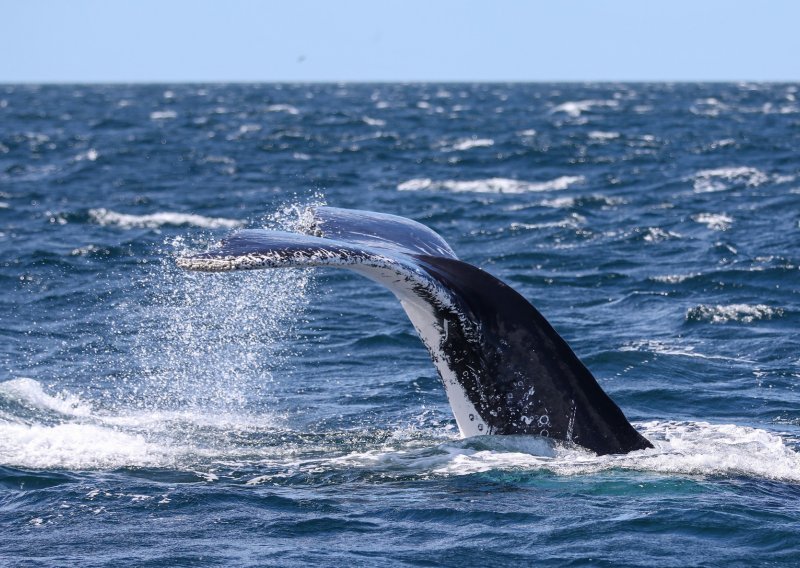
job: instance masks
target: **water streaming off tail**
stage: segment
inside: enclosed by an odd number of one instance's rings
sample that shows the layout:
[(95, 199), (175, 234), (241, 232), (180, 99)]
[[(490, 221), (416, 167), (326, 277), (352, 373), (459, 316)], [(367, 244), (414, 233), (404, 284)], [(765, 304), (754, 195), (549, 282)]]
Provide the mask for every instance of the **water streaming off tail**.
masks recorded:
[[(311, 272), (306, 270), (278, 271), (254, 271), (239, 273), (201, 274), (184, 271), (175, 266), (174, 258), (192, 249), (202, 249), (217, 240), (217, 235), (193, 239), (178, 237), (168, 242), (161, 262), (147, 271), (137, 285), (146, 290), (147, 302), (134, 311), (133, 318), (138, 327), (134, 351), (140, 375), (135, 389), (134, 406), (141, 408), (219, 413), (233, 415), (255, 411), (265, 412), (263, 401), (270, 396), (270, 385), (279, 369), (283, 375), (291, 373), (290, 359), (303, 347), (296, 339), (298, 327), (302, 324), (311, 284)], [(279, 210), (263, 219), (259, 225), (287, 230), (297, 229), (304, 222), (302, 205), (294, 205)]]

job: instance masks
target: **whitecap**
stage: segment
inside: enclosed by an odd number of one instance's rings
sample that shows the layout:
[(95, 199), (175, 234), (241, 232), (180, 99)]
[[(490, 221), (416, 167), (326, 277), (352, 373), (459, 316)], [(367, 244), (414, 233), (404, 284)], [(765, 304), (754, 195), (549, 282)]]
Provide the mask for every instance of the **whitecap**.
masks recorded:
[(681, 234), (671, 231), (662, 229), (659, 227), (649, 227), (645, 230), (643, 238), (646, 242), (655, 243), (671, 239), (682, 238)]
[(653, 281), (662, 283), (673, 284), (681, 283), (687, 280), (695, 277), (701, 275), (701, 273), (689, 273), (687, 274), (681, 274), (663, 275), (651, 276), (649, 279)]
[(247, 123), (249, 124), (244, 124), (239, 127), (238, 132), (240, 134), (245, 134), (253, 132), (257, 132), (262, 129), (261, 125), (252, 123)]
[(74, 161), (96, 161), (100, 154), (96, 149), (91, 148), (85, 152), (79, 154), (75, 156)]
[(421, 190), (440, 191), (448, 191), (456, 193), (498, 193), (517, 194), (531, 192), (538, 192), (564, 190), (585, 180), (584, 176), (561, 176), (551, 180), (540, 182), (535, 182), (503, 178), (492, 178), (473, 180), (447, 180), (435, 181), (429, 178), (415, 178), (402, 183), (397, 186), (398, 191), (417, 191)]
[(3, 465), (35, 469), (63, 468), (72, 470), (95, 469), (114, 469), (127, 466), (146, 467), (171, 465), (174, 461), (173, 451), (148, 442), (142, 435), (124, 433), (111, 428), (90, 424), (67, 423), (48, 426), (37, 424), (0, 423), (0, 454)]
[(572, 208), (577, 202), (576, 198), (572, 197), (559, 197), (557, 198), (544, 200), (539, 204), (546, 207), (555, 208)]
[(568, 101), (560, 104), (552, 108), (550, 112), (553, 113), (562, 113), (573, 118), (579, 117), (582, 113), (591, 111), (596, 107), (616, 108), (620, 104), (615, 100), (595, 100)]
[(161, 111), (155, 111), (151, 112), (150, 117), (151, 120), (162, 120), (173, 119), (177, 117), (176, 111), (170, 110), (165, 110)]
[(234, 228), (244, 226), (243, 222), (238, 220), (223, 218), (207, 217), (195, 214), (168, 212), (159, 212), (151, 214), (139, 215), (123, 214), (103, 208), (89, 210), (89, 217), (95, 222), (104, 226), (116, 226), (124, 229), (137, 228), (156, 228), (164, 226), (181, 226), (186, 225), (211, 229), (220, 228)]
[(475, 148), (494, 146), (494, 140), (487, 138), (476, 138), (468, 138), (460, 139), (450, 146), (445, 148), (445, 150), (456, 151), (463, 151)]
[(730, 106), (713, 97), (708, 97), (710, 98), (698, 99), (690, 106), (690, 113), (701, 116), (715, 117), (725, 111), (729, 110)]
[(372, 118), (368, 116), (363, 116), (362, 121), (366, 124), (370, 126), (381, 127), (386, 126), (386, 121), (381, 119)]
[(587, 218), (576, 213), (574, 213), (563, 219), (558, 221), (538, 223), (529, 223), (515, 222), (511, 223), (510, 228), (512, 230), (534, 230), (550, 228), (567, 228), (576, 229), (586, 224)]
[[(703, 422), (653, 421), (633, 424), (653, 443), (654, 448), (618, 455), (597, 455), (581, 447), (525, 436), (489, 436), (445, 442), (433, 448), (360, 451), (328, 460), (323, 464), (314, 464), (317, 469), (362, 469), (399, 476), (411, 473), (449, 477), (470, 475), (495, 471), (512, 471), (518, 474), (545, 472), (560, 476), (593, 475), (609, 471), (629, 471), (684, 476), (715, 477), (749, 477), (794, 482), (800, 482), (800, 453), (792, 449), (781, 436), (762, 429), (726, 424), (714, 424)], [(250, 480), (252, 485), (269, 481), (270, 477), (260, 476)]]
[(758, 320), (767, 320), (783, 316), (785, 310), (761, 304), (754, 305), (746, 304), (714, 305), (707, 305), (703, 304), (692, 308), (687, 311), (686, 316), (686, 321), (701, 321), (715, 324), (731, 322), (751, 323)]
[(796, 176), (790, 174), (786, 175), (777, 174), (773, 176), (772, 181), (776, 184), (781, 184), (795, 182)]
[[(657, 340), (639, 340), (627, 343), (619, 348), (619, 352), (637, 352), (652, 353), (660, 355), (682, 356), (684, 357), (705, 359), (710, 360), (731, 360), (731, 358), (722, 356), (707, 355), (697, 352), (694, 346), (673, 344)], [(749, 362), (748, 360), (737, 358), (733, 360)]]
[(620, 137), (620, 133), (612, 131), (591, 131), (588, 135), (589, 139), (597, 141), (605, 141), (612, 140), (616, 139)]
[(704, 224), (711, 230), (723, 231), (728, 229), (733, 222), (733, 218), (725, 214), (702, 213), (691, 216), (692, 220), (698, 223)]
[(692, 178), (694, 190), (699, 193), (722, 191), (728, 189), (733, 185), (743, 185), (747, 187), (756, 187), (768, 181), (768, 175), (756, 168), (744, 166), (734, 166), (702, 170), (695, 173)]
[(732, 138), (727, 138), (723, 139), (717, 140), (708, 145), (709, 150), (715, 150), (721, 148), (732, 146), (736, 144), (736, 140)]
[(267, 112), (281, 112), (286, 113), (292, 115), (299, 115), (299, 110), (295, 107), (289, 104), (273, 104), (266, 107)]
[(77, 396), (62, 392), (55, 395), (46, 394), (40, 382), (28, 378), (21, 377), (0, 383), (0, 397), (8, 400), (12, 400), (24, 406), (51, 411), (62, 415), (75, 416), (89, 416), (92, 411), (91, 405), (82, 400)]

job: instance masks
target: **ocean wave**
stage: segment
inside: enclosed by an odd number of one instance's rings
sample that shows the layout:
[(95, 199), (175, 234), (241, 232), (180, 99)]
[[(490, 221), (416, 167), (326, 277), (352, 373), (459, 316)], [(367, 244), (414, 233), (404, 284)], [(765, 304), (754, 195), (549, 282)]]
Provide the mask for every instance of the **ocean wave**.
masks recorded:
[(698, 193), (702, 193), (722, 191), (728, 189), (733, 186), (740, 185), (747, 187), (756, 187), (768, 181), (769, 177), (762, 171), (754, 167), (740, 166), (701, 170), (695, 173), (692, 177), (694, 190)]
[(94, 148), (90, 148), (90, 149), (75, 156), (74, 159), (76, 161), (96, 161), (100, 155), (98, 151)]
[[(92, 411), (90, 405), (69, 394), (48, 395), (39, 383), (30, 379), (17, 379), (0, 383), (0, 407), (10, 399), (58, 413), (63, 419), (55, 424), (32, 423), (0, 417), (0, 465), (36, 469), (105, 470), (129, 467), (161, 467), (193, 472), (220, 466), (262, 470), (259, 475), (242, 480), (249, 485), (273, 481), (290, 482), (294, 477), (305, 485), (312, 476), (348, 475), (385, 480), (395, 478), (468, 475), (492, 471), (545, 472), (560, 476), (589, 475), (613, 469), (681, 475), (718, 476), (742, 476), (800, 482), (800, 456), (781, 436), (758, 428), (702, 422), (655, 421), (633, 424), (654, 444), (654, 448), (621, 455), (599, 456), (580, 447), (531, 436), (489, 436), (459, 439), (450, 428), (402, 426), (395, 431), (348, 431), (344, 445), (341, 432), (305, 434), (276, 426), (268, 416), (219, 416), (202, 409), (173, 412), (144, 411), (104, 414)], [(693, 349), (677, 349), (655, 341), (630, 347), (698, 358)], [(215, 481), (219, 476), (200, 474), (207, 481)]]
[(154, 111), (150, 113), (150, 119), (155, 121), (156, 120), (164, 120), (173, 119), (177, 117), (177, 112), (173, 110), (162, 110), (160, 111)]
[(776, 308), (761, 304), (756, 305), (744, 304), (732, 304), (728, 305), (699, 305), (688, 310), (686, 316), (686, 321), (692, 321), (714, 323), (714, 324), (732, 322), (751, 323), (758, 320), (767, 320), (782, 317), (784, 314), (784, 310), (780, 308)]
[(63, 391), (49, 395), (41, 383), (29, 378), (18, 378), (0, 383), (0, 465), (38, 469), (115, 469), (123, 467), (190, 467), (207, 458), (231, 456), (251, 451), (246, 446), (232, 450), (222, 445), (233, 431), (242, 436), (248, 432), (258, 433), (274, 428), (271, 416), (221, 413), (206, 409), (185, 409), (181, 411), (125, 409), (99, 411), (89, 402), (76, 395)]
[(397, 186), (398, 191), (418, 191), (422, 190), (439, 191), (443, 190), (458, 193), (502, 193), (515, 194), (531, 192), (558, 191), (566, 189), (585, 180), (584, 176), (561, 176), (552, 180), (541, 182), (534, 182), (503, 178), (492, 178), (473, 180), (447, 180), (435, 181), (430, 178), (415, 178), (402, 183)]
[(616, 139), (620, 137), (620, 133), (611, 131), (592, 131), (588, 133), (588, 139), (596, 141), (607, 141)]
[(104, 226), (116, 226), (124, 229), (137, 228), (158, 228), (164, 226), (192, 226), (204, 228), (235, 228), (243, 226), (244, 222), (232, 219), (208, 217), (195, 214), (168, 212), (160, 212), (142, 215), (123, 214), (103, 208), (89, 210), (89, 216), (94, 222)]
[[(636, 352), (651, 353), (661, 355), (677, 356), (710, 360), (730, 360), (730, 357), (721, 356), (707, 355), (697, 352), (695, 347), (691, 345), (683, 345), (656, 340), (639, 340), (627, 343), (619, 348), (620, 352)], [(745, 361), (742, 359), (735, 359), (738, 361)]]
[[(383, 480), (410, 475), (453, 477), (501, 471), (512, 471), (518, 474), (545, 472), (561, 476), (592, 475), (612, 470), (623, 470), (685, 476), (720, 477), (739, 476), (795, 482), (800, 482), (800, 454), (791, 448), (781, 436), (760, 429), (727, 424), (699, 422), (653, 421), (634, 425), (653, 443), (654, 448), (621, 455), (599, 456), (585, 449), (528, 436), (488, 436), (449, 440), (431, 447), (407, 447), (358, 451), (311, 464), (300, 464), (298, 469), (314, 471), (320, 474), (342, 470), (368, 473)], [(261, 476), (249, 480), (250, 485), (276, 480), (275, 476)]]
[(89, 416), (92, 411), (92, 406), (78, 397), (64, 392), (54, 395), (46, 394), (43, 387), (39, 382), (29, 378), (20, 377), (0, 383), (0, 400), (12, 401), (27, 407), (45, 410), (68, 416)]
[(273, 104), (266, 107), (266, 112), (281, 112), (292, 115), (298, 115), (300, 111), (295, 106), (288, 104)]
[(467, 475), (495, 470), (534, 471), (548, 471), (558, 475), (589, 475), (613, 469), (653, 472), (665, 474), (711, 476), (744, 476), (798, 482), (800, 478), (800, 454), (788, 447), (780, 436), (759, 429), (726, 424), (718, 425), (702, 422), (664, 422), (654, 421), (637, 425), (644, 435), (653, 442), (655, 448), (622, 455), (600, 456), (579, 448), (556, 447), (555, 456), (528, 454), (523, 447), (518, 451), (501, 450), (453, 451), (442, 464), (432, 466), (433, 472), (442, 475)]
[(733, 222), (733, 218), (725, 214), (702, 213), (691, 216), (692, 220), (698, 223), (704, 224), (711, 230), (723, 231), (728, 229)]
[(625, 203), (625, 200), (621, 198), (609, 197), (599, 194), (592, 194), (592, 195), (573, 197), (560, 197), (542, 200), (538, 205), (551, 208), (564, 208), (568, 209), (578, 206), (599, 205), (603, 208), (617, 206)]
[(362, 120), (365, 124), (370, 126), (381, 127), (386, 126), (386, 121), (381, 119), (372, 118), (368, 116), (362, 116)]
[(587, 220), (584, 216), (574, 213), (562, 220), (552, 222), (532, 223), (515, 222), (511, 223), (510, 228), (512, 231), (527, 230), (534, 230), (550, 228), (566, 228), (577, 229), (585, 225)]
[(650, 276), (648, 279), (655, 282), (670, 284), (674, 284), (681, 283), (687, 280), (701, 275), (701, 273), (691, 273), (687, 274), (677, 274)]
[(450, 145), (443, 148), (444, 151), (465, 151), (473, 148), (490, 147), (494, 145), (494, 140), (489, 138), (463, 138)]
[(603, 100), (589, 99), (591, 100), (569, 101), (559, 104), (551, 109), (550, 113), (562, 113), (574, 118), (580, 117), (583, 113), (591, 111), (598, 107), (605, 108), (615, 108), (619, 106), (619, 102), (615, 100)]
[(0, 423), (0, 453), (3, 465), (33, 469), (64, 469), (75, 470), (98, 469), (117, 469), (121, 467), (168, 467), (175, 463), (173, 450), (148, 442), (143, 435), (120, 432), (112, 428), (89, 424), (68, 423), (51, 426), (36, 424), (31, 425), (8, 423)]
[(696, 100), (689, 108), (691, 113), (699, 116), (716, 117), (720, 115), (721, 113), (729, 110), (730, 106), (713, 97), (704, 98)]
[[(645, 242), (652, 243), (656, 243), (672, 239), (678, 239), (682, 238), (682, 235), (673, 231), (665, 230), (659, 227), (647, 227), (643, 232), (642, 238)], [(636, 233), (642, 233), (642, 230), (637, 230)]]

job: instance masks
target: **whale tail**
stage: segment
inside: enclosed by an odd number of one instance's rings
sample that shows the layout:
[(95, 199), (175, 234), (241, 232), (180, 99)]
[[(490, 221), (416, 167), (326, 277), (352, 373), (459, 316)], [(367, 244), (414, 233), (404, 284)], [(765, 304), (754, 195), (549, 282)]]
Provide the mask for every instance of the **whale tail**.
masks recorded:
[(345, 268), (363, 275), (394, 292), (428, 350), (442, 380), (460, 431), (465, 436), (488, 434), (531, 434), (578, 444), (599, 454), (622, 453), (653, 447), (647, 439), (637, 432), (560, 335), (529, 302), (506, 284), (481, 269), (459, 260), (445, 240), (428, 227), (401, 217), (371, 212), (317, 206), (310, 211), (312, 221), (303, 234), (263, 230), (241, 230), (224, 239), (217, 248), (197, 255), (178, 258), (176, 264), (188, 270), (217, 271), (314, 266)]

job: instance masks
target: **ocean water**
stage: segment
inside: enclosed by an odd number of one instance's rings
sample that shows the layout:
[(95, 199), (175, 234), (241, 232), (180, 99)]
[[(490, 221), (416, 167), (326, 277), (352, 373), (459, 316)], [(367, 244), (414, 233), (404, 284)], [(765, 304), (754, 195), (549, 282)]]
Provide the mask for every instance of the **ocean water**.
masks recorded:
[[(800, 94), (792, 84), (288, 84), (272, 85), (0, 86), (0, 565), (7, 566), (372, 566), (568, 565), (573, 566), (797, 566), (800, 555)], [(540, 308), (655, 449), (608, 457), (523, 437), (460, 438), (435, 369), (392, 294), (355, 275), (336, 270), (201, 274), (181, 272), (173, 262), (178, 254), (203, 249), (236, 227), (296, 228), (305, 207), (320, 203), (403, 215), (427, 224), (445, 237), (460, 257), (507, 281)]]

